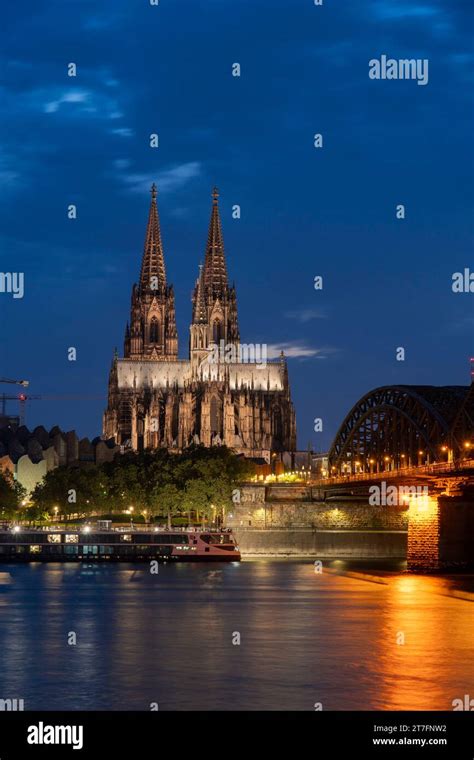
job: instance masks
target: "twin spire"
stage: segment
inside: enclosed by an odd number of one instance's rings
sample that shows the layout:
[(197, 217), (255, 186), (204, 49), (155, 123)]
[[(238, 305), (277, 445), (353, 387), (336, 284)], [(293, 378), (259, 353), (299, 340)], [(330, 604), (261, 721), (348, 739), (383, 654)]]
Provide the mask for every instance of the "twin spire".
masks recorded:
[[(212, 193), (212, 210), (207, 241), (204, 265), (199, 277), (201, 284), (202, 297), (204, 298), (204, 293), (212, 297), (219, 297), (228, 286), (228, 280), (218, 202), (219, 193), (215, 186)], [(154, 182), (151, 187), (151, 201), (146, 233), (140, 276), (140, 291), (151, 289), (162, 292), (166, 287), (166, 274), (157, 205), (157, 189)]]
[[(142, 260), (139, 285), (133, 287), (130, 326), (125, 332), (125, 357), (165, 360), (176, 360), (178, 356), (178, 338), (176, 328), (174, 293), (172, 285), (167, 285), (163, 250), (157, 205), (157, 189), (154, 183), (151, 188), (151, 201)], [(218, 191), (215, 187), (212, 194), (212, 208), (204, 261), (200, 268), (192, 299), (192, 325), (200, 325), (199, 338), (199, 348), (205, 350), (210, 342), (218, 343), (221, 339), (238, 343), (239, 334), (235, 288), (228, 285), (227, 272), (218, 202)]]

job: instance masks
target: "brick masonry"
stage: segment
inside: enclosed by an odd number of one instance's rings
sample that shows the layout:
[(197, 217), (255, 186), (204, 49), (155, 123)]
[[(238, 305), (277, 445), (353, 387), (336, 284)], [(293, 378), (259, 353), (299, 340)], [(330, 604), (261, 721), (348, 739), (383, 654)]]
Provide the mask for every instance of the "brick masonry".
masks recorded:
[(244, 486), (237, 494), (233, 509), (227, 515), (226, 524), (234, 530), (243, 554), (255, 554), (265, 556), (305, 556), (317, 558), (344, 558), (401, 559), (406, 556), (406, 539), (408, 523), (407, 508), (371, 506), (360, 501), (348, 500), (328, 503), (320, 500), (311, 500), (317, 495), (306, 487)]
[(255, 554), (265, 556), (296, 556), (345, 558), (407, 559), (407, 566), (410, 571), (430, 572), (453, 568), (474, 566), (474, 496), (440, 496), (430, 498), (428, 502), (413, 506), (370, 506), (366, 500), (353, 498), (330, 501), (323, 501), (318, 491), (304, 486), (280, 487), (276, 486), (252, 485), (242, 487), (235, 495), (234, 506), (227, 515), (226, 524), (234, 530), (243, 554)]

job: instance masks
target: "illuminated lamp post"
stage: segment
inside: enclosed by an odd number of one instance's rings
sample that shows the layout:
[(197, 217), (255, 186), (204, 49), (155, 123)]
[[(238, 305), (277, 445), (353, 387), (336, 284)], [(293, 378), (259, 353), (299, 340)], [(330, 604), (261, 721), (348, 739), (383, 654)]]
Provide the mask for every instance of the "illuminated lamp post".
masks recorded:
[(449, 462), (450, 460), (450, 451), (448, 447), (449, 446), (443, 445), (441, 447), (441, 452), (444, 454), (446, 454), (446, 460), (444, 461)]

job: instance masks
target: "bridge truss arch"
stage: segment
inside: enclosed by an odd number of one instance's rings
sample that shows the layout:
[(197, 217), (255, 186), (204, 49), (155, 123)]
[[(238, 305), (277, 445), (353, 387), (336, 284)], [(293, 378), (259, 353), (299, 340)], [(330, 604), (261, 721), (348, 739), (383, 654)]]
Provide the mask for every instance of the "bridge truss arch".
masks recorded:
[[(453, 439), (453, 432), (468, 397), (469, 387), (459, 386), (448, 386), (442, 387), (405, 385), (401, 386), (385, 386), (372, 390), (359, 400), (345, 418), (338, 431), (328, 454), (329, 475), (360, 472), (375, 472), (447, 460), (453, 453), (453, 449), (459, 451), (462, 445), (459, 441)], [(470, 431), (456, 429), (456, 437), (469, 435)]]

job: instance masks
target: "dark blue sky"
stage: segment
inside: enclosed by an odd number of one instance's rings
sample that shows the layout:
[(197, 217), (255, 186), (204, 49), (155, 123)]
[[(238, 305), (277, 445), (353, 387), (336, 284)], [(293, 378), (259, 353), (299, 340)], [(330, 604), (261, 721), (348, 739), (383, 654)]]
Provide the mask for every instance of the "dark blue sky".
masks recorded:
[[(132, 282), (138, 277), (152, 180), (157, 182), (168, 279), (175, 287), (181, 356), (187, 352), (191, 291), (205, 245), (213, 184), (219, 186), (224, 237), (230, 276), (236, 281), (242, 339), (286, 347), (301, 447), (327, 448), (345, 414), (361, 395), (379, 385), (398, 383), (467, 384), (474, 325), (473, 294), (453, 294), (451, 274), (473, 265), (473, 61), (471, 1), (325, 0), (321, 8), (309, 0), (163, 0), (154, 8), (145, 0), (54, 0), (4, 6), (1, 57), (1, 271), (25, 272), (25, 298), (1, 294), (0, 376), (29, 378), (33, 394), (93, 396), (94, 400), (32, 400), (27, 411), (28, 426), (57, 424), (91, 437), (100, 433), (109, 366), (115, 344), (121, 353)], [(429, 84), (420, 87), (415, 81), (375, 81), (368, 78), (368, 60), (381, 57), (429, 59)], [(66, 212), (69, 203), (78, 204), (78, 220), (68, 221)], [(323, 417), (324, 433), (313, 433), (313, 418)], [(149, 148), (149, 134), (159, 133), (160, 149)], [(312, 147), (316, 131), (324, 135), (323, 150)], [(406, 220), (394, 218), (398, 203), (406, 205)], [(313, 290), (314, 275), (324, 276), (324, 290)], [(232, 220), (231, 205), (241, 204), (242, 219)], [(77, 63), (77, 78), (67, 77), (67, 63)], [(67, 361), (67, 347), (77, 347), (77, 362)], [(231, 77), (232, 63), (241, 63), (241, 78)], [(395, 361), (398, 346), (406, 349), (406, 361)]]

